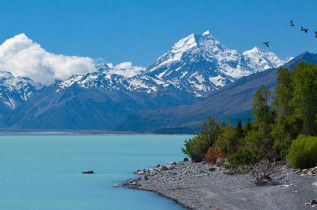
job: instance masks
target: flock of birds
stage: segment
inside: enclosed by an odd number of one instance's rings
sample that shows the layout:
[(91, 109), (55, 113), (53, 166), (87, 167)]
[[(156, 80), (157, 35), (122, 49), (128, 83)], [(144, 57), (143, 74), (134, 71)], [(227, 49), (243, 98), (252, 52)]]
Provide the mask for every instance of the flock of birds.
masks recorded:
[[(303, 32), (308, 33), (309, 28), (308, 30), (308, 28), (304, 28), (302, 25), (300, 31), (305, 31)], [(269, 41), (266, 41), (262, 43), (268, 47), (269, 47)], [(294, 23), (291, 19), (291, 25), (289, 26), (293, 27), (296, 25)], [(317, 31), (315, 31), (315, 38), (317, 38)]]

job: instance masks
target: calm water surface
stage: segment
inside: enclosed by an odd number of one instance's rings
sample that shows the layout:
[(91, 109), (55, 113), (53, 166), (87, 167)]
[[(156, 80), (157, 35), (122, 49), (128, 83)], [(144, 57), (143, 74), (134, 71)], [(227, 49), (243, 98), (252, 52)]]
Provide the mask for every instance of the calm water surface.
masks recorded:
[[(50, 136), (0, 136), (0, 209), (20, 210), (25, 209), (35, 210), (40, 209), (68, 209), (153, 209), (182, 209), (177, 205), (167, 199), (162, 198), (154, 193), (122, 188), (112, 188), (113, 184), (119, 184), (128, 179), (135, 176), (132, 172), (137, 169), (141, 169), (161, 163), (168, 163), (172, 161), (182, 160), (184, 156), (180, 150), (185, 140), (191, 136), (179, 135), (102, 135), (64, 136), (52, 135)], [(95, 171), (96, 175), (82, 175), (81, 171), (91, 170)]]

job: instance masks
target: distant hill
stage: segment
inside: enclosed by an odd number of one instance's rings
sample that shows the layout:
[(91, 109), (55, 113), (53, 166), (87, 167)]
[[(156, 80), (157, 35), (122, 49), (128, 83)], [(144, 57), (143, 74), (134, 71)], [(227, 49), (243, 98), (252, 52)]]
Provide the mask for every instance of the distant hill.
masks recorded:
[[(249, 76), (243, 77), (232, 83), (212, 93), (204, 99), (192, 105), (186, 105), (165, 109), (154, 110), (148, 111), (144, 111), (128, 117), (127, 121), (117, 126), (117, 130), (128, 130), (138, 132), (177, 133), (189, 133), (201, 128), (202, 120), (206, 119), (208, 115), (212, 115), (215, 118), (236, 123), (239, 119), (244, 120), (251, 116), (251, 108), (253, 96), (261, 84), (265, 85), (273, 89), (276, 85), (276, 67), (265, 71), (253, 74)], [(317, 54), (305, 52), (288, 62), (288, 63), (283, 66), (287, 68), (292, 68), (301, 61), (317, 64)]]

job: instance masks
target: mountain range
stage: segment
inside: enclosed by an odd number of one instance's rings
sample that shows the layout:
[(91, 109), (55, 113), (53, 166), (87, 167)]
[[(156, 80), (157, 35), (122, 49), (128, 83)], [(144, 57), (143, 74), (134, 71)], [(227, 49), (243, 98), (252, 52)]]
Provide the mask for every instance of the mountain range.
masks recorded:
[[(127, 121), (117, 126), (117, 130), (132, 130), (136, 132), (172, 133), (191, 133), (202, 128), (202, 121), (206, 119), (209, 114), (219, 120), (228, 121), (235, 124), (239, 120), (246, 122), (248, 117), (252, 118), (251, 110), (253, 97), (255, 93), (261, 85), (265, 85), (273, 90), (277, 83), (277, 69), (273, 68), (268, 70), (243, 77), (232, 83), (212, 93), (204, 99), (192, 105), (184, 105), (170, 108), (145, 111), (129, 116)], [(281, 67), (291, 69), (300, 62), (305, 62), (312, 63), (317, 65), (317, 54), (305, 52), (291, 60)]]
[[(95, 66), (96, 71), (80, 75), (74, 75), (66, 79), (57, 80), (52, 84), (42, 84), (26, 77), (18, 77), (2, 68), (0, 74), (0, 103), (1, 107), (0, 118), (0, 127), (24, 129), (111, 129), (144, 131), (144, 129), (135, 129), (138, 123), (131, 124), (131, 119), (135, 120), (136, 114), (158, 113), (152, 110), (171, 110), (168, 108), (200, 103), (223, 90), (224, 86), (232, 87), (241, 77), (252, 76), (283, 65), (293, 58), (288, 58), (284, 60), (278, 58), (274, 53), (256, 48), (241, 53), (225, 47), (208, 31), (200, 35), (192, 34), (176, 42), (169, 51), (158, 58), (152, 65), (147, 68), (133, 66), (129, 61), (115, 66), (104, 63)], [(9, 41), (14, 44), (14, 39)], [(159, 125), (160, 129), (165, 127)]]

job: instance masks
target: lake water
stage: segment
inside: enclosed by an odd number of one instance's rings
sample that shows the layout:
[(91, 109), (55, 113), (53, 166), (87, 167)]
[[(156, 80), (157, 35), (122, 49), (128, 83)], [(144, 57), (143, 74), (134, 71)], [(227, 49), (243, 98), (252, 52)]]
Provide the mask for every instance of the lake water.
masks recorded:
[[(113, 184), (119, 184), (128, 179), (135, 176), (132, 171), (139, 169), (148, 168), (159, 163), (167, 163), (174, 161), (182, 160), (184, 155), (180, 152), (185, 140), (191, 136), (179, 135), (69, 135), (62, 136), (56, 135), (44, 136), (39, 135), (35, 136), (0, 136), (0, 209), (20, 210), (27, 209), (33, 210), (52, 209), (78, 210), (83, 209), (161, 209), (182, 209), (172, 201), (161, 197), (154, 193), (123, 188), (112, 188)], [(97, 173), (93, 175), (81, 175), (82, 171), (92, 170)]]

